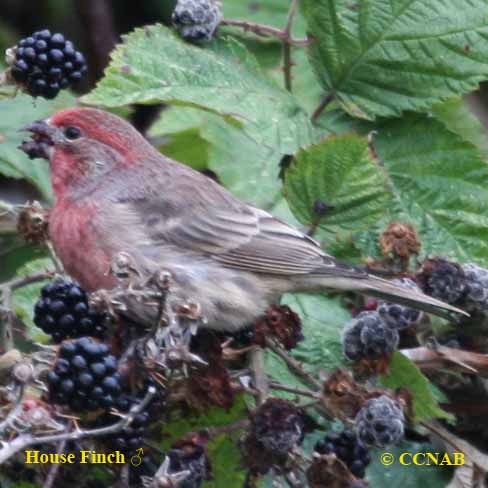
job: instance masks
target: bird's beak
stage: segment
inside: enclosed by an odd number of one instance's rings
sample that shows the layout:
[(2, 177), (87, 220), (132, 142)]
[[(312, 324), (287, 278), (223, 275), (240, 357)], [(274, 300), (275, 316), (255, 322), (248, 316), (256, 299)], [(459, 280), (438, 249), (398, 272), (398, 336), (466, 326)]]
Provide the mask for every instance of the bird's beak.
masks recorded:
[(20, 130), (27, 131), (32, 133), (30, 141), (25, 141), (18, 147), (28, 155), (30, 159), (41, 158), (48, 159), (52, 153), (52, 147), (55, 142), (55, 138), (57, 131), (56, 127), (52, 127), (47, 120), (38, 120), (27, 125)]

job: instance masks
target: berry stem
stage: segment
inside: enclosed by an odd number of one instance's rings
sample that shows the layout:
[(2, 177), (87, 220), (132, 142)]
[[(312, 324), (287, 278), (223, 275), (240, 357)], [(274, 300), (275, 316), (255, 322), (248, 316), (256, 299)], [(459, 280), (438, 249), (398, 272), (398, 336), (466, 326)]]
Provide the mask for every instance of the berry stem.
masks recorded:
[(286, 38), (283, 41), (283, 55), (284, 65), (283, 69), (284, 73), (284, 79), (285, 87), (288, 91), (292, 92), (292, 68), (293, 64), (291, 52), (291, 46), (290, 39), (293, 22), (298, 6), (298, 0), (292, 0), (285, 27), (283, 32), (286, 34)]
[(314, 111), (311, 117), (312, 122), (316, 122), (316, 121), (322, 113), (332, 100), (333, 100), (334, 96), (333, 94), (327, 94), (322, 100), (318, 106)]
[[(288, 37), (284, 30), (279, 29), (268, 25), (233, 19), (222, 19), (220, 25), (238, 27), (247, 32), (249, 31), (261, 37), (274, 37), (283, 40), (287, 40)], [(310, 41), (307, 39), (298, 39), (290, 38), (288, 41), (289, 44), (303, 47), (309, 45)]]
[(254, 386), (258, 393), (257, 400), (257, 404), (260, 405), (265, 402), (269, 394), (269, 385), (267, 376), (265, 372), (265, 354), (263, 349), (259, 347), (255, 347), (250, 351), (249, 356), (250, 367), (254, 381)]
[(281, 358), (285, 362), (289, 369), (299, 377), (306, 383), (311, 386), (314, 390), (319, 391), (321, 390), (321, 384), (307, 372), (303, 368), (299, 362), (288, 354), (281, 348), (276, 345), (270, 340), (266, 338), (266, 346)]
[(287, 385), (282, 384), (278, 382), (270, 382), (269, 385), (271, 389), (283, 391), (296, 394), (296, 395), (303, 396), (315, 399), (319, 398), (315, 393), (310, 390), (307, 390)]
[(84, 430), (77, 430), (56, 434), (35, 436), (29, 433), (19, 435), (9, 442), (4, 442), (3, 446), (0, 450), (0, 465), (12, 456), (29, 446), (41, 444), (55, 443), (63, 441), (78, 440), (90, 437), (95, 437), (104, 436), (118, 432), (131, 424), (134, 418), (146, 408), (156, 394), (156, 390), (153, 386), (149, 387), (143, 400), (138, 404), (132, 407), (130, 411), (117, 422), (109, 426), (94, 429)]

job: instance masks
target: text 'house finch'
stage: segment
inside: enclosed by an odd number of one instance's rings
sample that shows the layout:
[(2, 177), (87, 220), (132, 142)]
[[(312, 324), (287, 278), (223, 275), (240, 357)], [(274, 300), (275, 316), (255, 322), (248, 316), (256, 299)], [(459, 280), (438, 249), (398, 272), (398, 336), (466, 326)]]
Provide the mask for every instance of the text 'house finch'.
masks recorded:
[(120, 252), (130, 253), (140, 269), (149, 274), (159, 269), (172, 273), (172, 292), (180, 301), (198, 302), (210, 328), (225, 330), (236, 330), (250, 323), (285, 292), (315, 292), (328, 289), (353, 290), (438, 314), (458, 310), (419, 292), (371, 275), (355, 267), (342, 264), (322, 251), (318, 243), (293, 227), (275, 218), (267, 212), (244, 203), (211, 179), (188, 167), (165, 157), (154, 148), (128, 123), (115, 115), (94, 109), (76, 108), (62, 111), (45, 120), (34, 122), (25, 128), (33, 133), (34, 142), (24, 143), (24, 149), (31, 151), (34, 143), (49, 160), (55, 203), (50, 216), (49, 232), (55, 249), (67, 272), (89, 291), (113, 288), (116, 279), (108, 273), (112, 258)]

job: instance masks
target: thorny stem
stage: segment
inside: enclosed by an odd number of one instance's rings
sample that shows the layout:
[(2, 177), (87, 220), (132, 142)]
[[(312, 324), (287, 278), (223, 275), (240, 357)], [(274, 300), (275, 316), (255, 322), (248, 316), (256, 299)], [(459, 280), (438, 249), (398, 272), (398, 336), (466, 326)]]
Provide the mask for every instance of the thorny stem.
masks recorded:
[(65, 433), (40, 436), (36, 437), (31, 434), (21, 434), (9, 442), (3, 443), (4, 447), (0, 451), (0, 465), (13, 455), (31, 445), (54, 443), (62, 441), (77, 440), (89, 437), (103, 436), (117, 432), (130, 425), (136, 416), (146, 408), (156, 393), (156, 389), (150, 385), (144, 398), (140, 403), (136, 405), (125, 415), (117, 422), (109, 426), (88, 430), (77, 430)]
[(327, 94), (322, 100), (317, 108), (316, 108), (311, 117), (312, 122), (315, 122), (321, 114), (333, 99), (335, 95), (331, 94)]
[(312, 390), (307, 390), (282, 384), (278, 382), (269, 382), (269, 386), (271, 389), (284, 391), (298, 395), (316, 399), (317, 401), (318, 397), (317, 394), (311, 391)]
[(275, 344), (270, 340), (266, 338), (266, 346), (281, 358), (285, 362), (289, 369), (293, 372), (312, 388), (317, 391), (321, 391), (321, 384), (311, 375), (303, 369), (302, 365), (295, 359), (288, 354), (280, 347)]
[(249, 31), (261, 37), (272, 37), (282, 40), (287, 40), (288, 44), (299, 46), (308, 46), (310, 42), (308, 39), (297, 39), (291, 38), (287, 39), (288, 36), (285, 31), (268, 25), (233, 19), (223, 19), (220, 24), (223, 25), (232, 26), (242, 28), (245, 32)]
[[(43, 488), (53, 488), (55, 480), (60, 468), (61, 464), (59, 463), (53, 463), (50, 468), (46, 479), (44, 483)], [(58, 445), (57, 454), (62, 454), (65, 450), (67, 441), (63, 439)]]
[(286, 23), (284, 30), (286, 37), (283, 41), (284, 77), (285, 87), (288, 91), (292, 92), (292, 69), (293, 63), (291, 53), (291, 45), (290, 40), (291, 30), (293, 22), (298, 6), (298, 0), (292, 0)]
[(14, 279), (1, 285), (0, 286), (0, 293), (1, 297), (0, 306), (0, 316), (1, 324), (0, 337), (0, 351), (5, 352), (13, 348), (13, 329), (15, 317), (12, 301), (13, 297), (13, 291), (15, 290), (36, 282), (51, 278), (53, 275), (53, 271), (46, 271)]

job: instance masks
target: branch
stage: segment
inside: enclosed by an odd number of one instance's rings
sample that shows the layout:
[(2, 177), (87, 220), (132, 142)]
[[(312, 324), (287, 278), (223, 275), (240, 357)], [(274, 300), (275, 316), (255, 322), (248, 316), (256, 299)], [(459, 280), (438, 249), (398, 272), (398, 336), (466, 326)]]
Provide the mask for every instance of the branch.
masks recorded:
[(13, 291), (20, 288), (36, 282), (50, 278), (54, 275), (52, 271), (47, 271), (17, 278), (5, 283), (0, 286), (1, 301), (0, 302), (0, 319), (3, 323), (0, 333), (0, 350), (7, 351), (13, 348), (13, 327), (15, 316), (13, 309)]
[(156, 393), (156, 389), (152, 386), (150, 386), (143, 400), (138, 404), (132, 407), (130, 411), (117, 422), (109, 426), (88, 430), (78, 430), (65, 433), (40, 436), (36, 437), (31, 434), (23, 434), (18, 436), (10, 442), (2, 444), (5, 446), (0, 451), (0, 465), (9, 458), (20, 451), (31, 445), (43, 444), (74, 440), (78, 440), (89, 437), (103, 436), (118, 432), (131, 424), (135, 417), (146, 408)]
[(293, 22), (298, 6), (298, 0), (292, 0), (285, 27), (283, 32), (285, 33), (286, 37), (283, 41), (284, 75), (285, 87), (288, 91), (292, 92), (292, 67), (293, 65), (291, 53), (291, 45), (290, 41), (291, 37), (291, 31)]
[(285, 31), (265, 24), (254, 23), (242, 20), (228, 19), (222, 19), (220, 25), (238, 27), (247, 32), (252, 32), (259, 36), (269, 38), (277, 38), (281, 40), (287, 40), (289, 44), (299, 46), (308, 46), (311, 42), (307, 39), (295, 39), (291, 38), (287, 39), (288, 37)]
[(289, 369), (315, 390), (320, 391), (321, 389), (321, 384), (311, 375), (303, 369), (302, 365), (295, 359), (287, 353), (280, 347), (276, 345), (270, 340), (266, 338), (266, 346), (281, 358), (285, 361)]
[(254, 386), (258, 393), (257, 402), (259, 406), (264, 403), (269, 394), (269, 386), (267, 376), (265, 372), (265, 353), (263, 349), (259, 347), (255, 347), (249, 352), (250, 358), (250, 367), (252, 374), (254, 382)]
[(298, 395), (308, 397), (317, 400), (320, 398), (319, 396), (310, 390), (307, 390), (282, 384), (278, 382), (270, 382), (268, 386), (272, 389), (284, 391)]
[[(50, 468), (46, 479), (44, 483), (43, 488), (52, 488), (61, 465), (60, 463), (53, 463)], [(58, 444), (57, 454), (62, 454), (65, 450), (67, 442), (65, 439)]]

